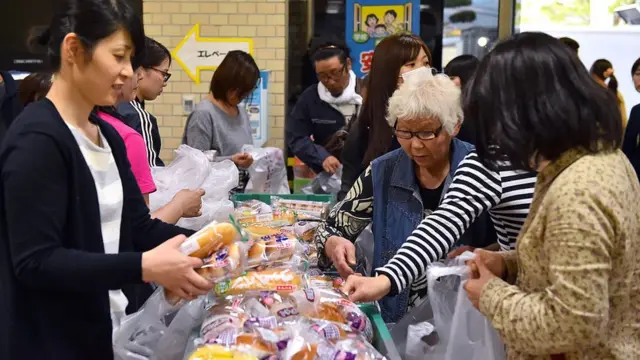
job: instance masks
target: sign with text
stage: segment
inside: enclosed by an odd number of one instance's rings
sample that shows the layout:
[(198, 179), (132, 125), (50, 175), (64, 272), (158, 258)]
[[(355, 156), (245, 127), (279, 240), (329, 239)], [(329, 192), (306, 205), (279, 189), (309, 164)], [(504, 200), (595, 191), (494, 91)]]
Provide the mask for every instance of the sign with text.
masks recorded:
[(419, 33), (420, 23), (420, 0), (346, 0), (346, 43), (350, 47), (353, 61), (353, 71), (361, 78), (369, 72), (375, 46), (387, 36), (405, 33)]
[(205, 38), (200, 36), (200, 25), (196, 24), (174, 50), (172, 54), (173, 59), (179, 63), (192, 80), (199, 84), (200, 82), (200, 71), (205, 70), (215, 70), (230, 51), (239, 50), (249, 53), (253, 56), (253, 40), (250, 38)]

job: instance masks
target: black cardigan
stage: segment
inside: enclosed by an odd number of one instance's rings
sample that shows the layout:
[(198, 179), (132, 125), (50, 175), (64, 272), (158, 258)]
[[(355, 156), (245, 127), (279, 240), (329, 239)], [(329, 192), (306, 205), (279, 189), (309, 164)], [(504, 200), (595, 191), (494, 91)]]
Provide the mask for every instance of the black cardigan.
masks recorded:
[(99, 125), (112, 150), (121, 178), (124, 195), (119, 254), (104, 254), (98, 199), (92, 175), (72, 134), (51, 102), (45, 99), (28, 106), (9, 130), (0, 151), (1, 190), (0, 217), (0, 359), (39, 358), (73, 360), (100, 359), (113, 359), (112, 336), (108, 290), (121, 288), (126, 284), (142, 284), (141, 252), (151, 249), (185, 230), (151, 218), (130, 168), (123, 141), (112, 127), (94, 116), (91, 120)]

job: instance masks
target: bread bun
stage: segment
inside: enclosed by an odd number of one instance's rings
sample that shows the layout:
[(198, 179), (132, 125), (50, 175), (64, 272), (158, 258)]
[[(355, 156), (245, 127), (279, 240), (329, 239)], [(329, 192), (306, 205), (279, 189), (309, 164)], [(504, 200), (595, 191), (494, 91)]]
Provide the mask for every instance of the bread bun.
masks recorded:
[(217, 295), (233, 295), (242, 294), (248, 291), (275, 291), (287, 293), (301, 288), (302, 280), (301, 275), (288, 269), (267, 269), (260, 271), (252, 271), (248, 272), (244, 275), (228, 281), (216, 284), (215, 291)]
[(186, 255), (203, 259), (209, 256), (209, 255), (225, 246), (229, 245), (235, 241), (240, 240), (241, 237), (239, 232), (235, 226), (229, 223), (214, 223), (208, 225), (187, 239), (180, 247), (180, 251)]

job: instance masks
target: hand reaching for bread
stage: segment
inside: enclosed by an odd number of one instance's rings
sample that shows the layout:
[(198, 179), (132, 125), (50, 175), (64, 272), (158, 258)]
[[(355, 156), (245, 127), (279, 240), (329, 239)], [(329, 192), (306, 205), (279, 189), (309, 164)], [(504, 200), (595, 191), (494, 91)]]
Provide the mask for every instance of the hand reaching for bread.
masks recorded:
[(187, 299), (193, 299), (198, 296), (206, 294), (213, 286), (211, 282), (198, 275), (194, 269), (202, 266), (203, 262), (201, 258), (190, 257), (183, 254), (179, 250), (181, 245), (186, 238), (181, 235), (173, 238), (151, 250), (142, 254), (142, 274), (144, 282), (155, 282), (163, 287), (172, 291), (182, 298)]

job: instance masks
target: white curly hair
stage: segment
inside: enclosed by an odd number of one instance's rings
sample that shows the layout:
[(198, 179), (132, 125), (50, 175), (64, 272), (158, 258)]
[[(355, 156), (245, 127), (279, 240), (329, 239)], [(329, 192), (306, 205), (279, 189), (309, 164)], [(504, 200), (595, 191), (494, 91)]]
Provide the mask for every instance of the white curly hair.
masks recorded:
[(449, 77), (443, 74), (433, 74), (429, 71), (422, 71), (411, 75), (393, 94), (388, 103), (387, 120), (390, 126), (394, 127), (398, 119), (407, 120), (413, 120), (429, 118), (434, 118), (440, 121), (444, 129), (448, 134), (453, 135), (457, 125), (463, 121), (463, 113), (461, 105), (461, 91)]

